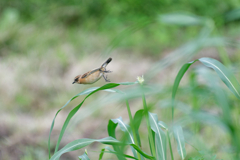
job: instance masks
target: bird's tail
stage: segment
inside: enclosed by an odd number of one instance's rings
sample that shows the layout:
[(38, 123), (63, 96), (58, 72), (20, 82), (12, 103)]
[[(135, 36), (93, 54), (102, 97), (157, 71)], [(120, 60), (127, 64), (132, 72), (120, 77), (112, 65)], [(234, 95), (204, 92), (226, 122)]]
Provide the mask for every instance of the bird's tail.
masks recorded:
[(111, 56), (109, 59), (108, 57), (108, 60), (102, 64), (103, 65), (101, 66), (105, 68), (108, 64), (108, 62), (109, 64), (112, 60)]

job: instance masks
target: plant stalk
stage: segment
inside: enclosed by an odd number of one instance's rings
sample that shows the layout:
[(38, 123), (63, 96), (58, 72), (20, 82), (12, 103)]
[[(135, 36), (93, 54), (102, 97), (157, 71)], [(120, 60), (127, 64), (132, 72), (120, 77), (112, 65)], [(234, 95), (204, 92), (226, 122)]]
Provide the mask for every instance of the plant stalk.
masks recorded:
[(171, 142), (168, 129), (167, 130), (167, 136), (170, 150), (171, 156), (171, 160), (174, 160), (173, 153), (172, 149)]
[(152, 154), (155, 158), (156, 157), (156, 153), (154, 143), (152, 134), (150, 124), (148, 112), (146, 101), (145, 96), (143, 91), (143, 87), (141, 83), (140, 86), (141, 84), (142, 93), (142, 97), (144, 109), (144, 112), (146, 119), (148, 131), (150, 143)]
[[(126, 103), (129, 117), (130, 121), (130, 125), (133, 133), (133, 136), (135, 143), (138, 147), (140, 147), (138, 143), (138, 142), (135, 129), (133, 120), (131, 112), (129, 105), (128, 99), (126, 99)], [(139, 152), (137, 152), (138, 159), (141, 160), (141, 156)]]

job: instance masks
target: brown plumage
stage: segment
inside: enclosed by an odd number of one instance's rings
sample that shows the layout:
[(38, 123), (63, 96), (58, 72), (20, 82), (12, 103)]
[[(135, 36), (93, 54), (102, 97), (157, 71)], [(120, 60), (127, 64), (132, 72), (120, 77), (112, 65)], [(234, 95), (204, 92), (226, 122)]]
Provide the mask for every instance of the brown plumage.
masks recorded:
[(73, 82), (72, 84), (76, 83), (81, 84), (90, 84), (94, 83), (100, 79), (102, 77), (104, 77), (104, 78), (106, 82), (110, 82), (107, 78), (107, 76), (105, 77), (104, 73), (109, 73), (112, 71), (108, 71), (107, 72), (106, 67), (112, 60), (112, 58), (108, 58), (108, 60), (104, 63), (103, 63), (101, 67), (90, 71), (82, 75), (79, 75), (75, 77)]

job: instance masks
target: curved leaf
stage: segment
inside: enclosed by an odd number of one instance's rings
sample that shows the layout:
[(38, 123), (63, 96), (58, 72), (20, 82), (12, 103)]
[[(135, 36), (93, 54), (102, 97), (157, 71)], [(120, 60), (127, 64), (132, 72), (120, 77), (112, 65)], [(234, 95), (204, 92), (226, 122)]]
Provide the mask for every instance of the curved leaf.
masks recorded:
[(198, 60), (206, 66), (211, 68), (215, 70), (218, 75), (221, 79), (226, 85), (233, 93), (239, 100), (240, 98), (240, 85), (233, 74), (226, 68), (223, 64), (216, 60), (211, 58), (209, 58), (203, 57), (205, 58), (201, 58)]
[(153, 159), (155, 158), (151, 156), (144, 152), (136, 145), (135, 144), (132, 131), (129, 125), (128, 125), (123, 122), (121, 117), (117, 118), (119, 119), (111, 119), (108, 126), (108, 130), (109, 134), (115, 136), (115, 133), (113, 133), (113, 128), (115, 132), (116, 125), (119, 124), (121, 130), (127, 135), (128, 141), (129, 144), (134, 155), (134, 157), (138, 158), (137, 157), (136, 151), (140, 153), (143, 157)]
[[(117, 155), (119, 155), (119, 153), (115, 151), (108, 147), (104, 147), (106, 148), (102, 149), (101, 153), (103, 156), (103, 153), (111, 153)], [(123, 154), (121, 154), (121, 156), (125, 156), (124, 157), (138, 160), (138, 159), (129, 155)], [(99, 159), (100, 160), (102, 159), (102, 156), (100, 156)], [(109, 150), (110, 151), (105, 151), (105, 150)]]
[(195, 61), (189, 62), (183, 65), (177, 75), (175, 79), (172, 91), (172, 120), (174, 116), (174, 101), (178, 87), (181, 80), (183, 76), (191, 65), (197, 61), (196, 59)]
[(164, 23), (170, 24), (181, 25), (187, 26), (196, 25), (203, 25), (205, 23), (206, 19), (204, 19), (204, 18), (193, 15), (181, 13), (173, 13), (169, 14), (164, 14), (159, 16), (159, 20)]
[(144, 157), (150, 159), (155, 160), (155, 157), (152, 156), (148, 154), (141, 150), (138, 146), (134, 144), (130, 144), (130, 146), (131, 146), (137, 151)]
[(104, 144), (113, 145), (120, 144), (118, 145), (123, 144), (114, 138), (112, 137), (107, 137), (99, 140), (93, 139), (81, 139), (75, 140), (69, 143), (64, 147), (53, 155), (50, 160), (56, 160), (63, 154), (67, 152), (68, 152), (80, 149), (87, 146), (92, 143), (95, 142), (99, 142)]
[(200, 62), (206, 66), (215, 70), (218, 75), (221, 79), (226, 85), (233, 93), (239, 100), (240, 98), (240, 85), (238, 81), (237, 81), (235, 77), (223, 64), (216, 60), (211, 58), (204, 57), (194, 61), (187, 63), (183, 65), (178, 73), (177, 77), (175, 79), (173, 88), (172, 93), (172, 118), (173, 120), (174, 112), (174, 101), (179, 84), (183, 76), (191, 65), (197, 61), (199, 60)]
[(158, 124), (158, 118), (156, 114), (148, 112), (149, 116), (149, 119), (151, 128), (155, 133), (155, 143), (156, 147), (157, 155), (158, 158), (156, 159), (166, 160), (167, 156), (166, 149), (167, 148), (166, 145), (166, 136), (164, 132), (162, 130)]
[(144, 116), (143, 111), (145, 110), (141, 109), (137, 111), (134, 116), (133, 121), (135, 129), (138, 142), (138, 143), (141, 148), (141, 143), (140, 136), (138, 130), (140, 126), (142, 120), (143, 114)]
[[(108, 132), (109, 136), (110, 136), (116, 139), (115, 131), (118, 124), (113, 122), (112, 120), (109, 120), (108, 127)], [(119, 146), (114, 145), (113, 147), (114, 149), (118, 154), (115, 155), (117, 156), (119, 160), (123, 160), (121, 159), (125, 160), (126, 159), (122, 156), (120, 155), (123, 155), (123, 151), (121, 150), (120, 150)]]
[(129, 125), (126, 124), (122, 121), (122, 117), (120, 117), (116, 119), (112, 119), (110, 120), (116, 124), (119, 124), (121, 130), (127, 134), (128, 136), (128, 143), (132, 143), (135, 144), (133, 136), (132, 131)]
[(79, 96), (82, 95), (88, 94), (99, 88), (100, 87), (93, 87), (88, 89), (87, 89), (83, 91), (76, 95), (67, 102), (64, 106), (59, 109), (55, 115), (53, 120), (51, 126), (49, 134), (48, 145), (49, 157), (49, 159), (51, 155), (50, 154), (50, 139), (51, 133), (53, 129), (55, 121), (56, 118), (59, 112), (64, 108), (73, 100)]
[(60, 142), (68, 124), (71, 118), (72, 118), (82, 105), (85, 100), (91, 95), (98, 91), (103, 90), (110, 92), (118, 92), (119, 94), (119, 90), (114, 89), (116, 90), (110, 89), (116, 87), (120, 85), (130, 85), (138, 83), (136, 82), (124, 82), (122, 83), (109, 83), (101, 87), (95, 87), (87, 89), (81, 92), (69, 100), (62, 108), (58, 110), (52, 122), (50, 130), (48, 142), (49, 158), (51, 157), (50, 152), (50, 139), (51, 133), (53, 129), (56, 117), (61, 110), (68, 105), (68, 103), (75, 99), (76, 98), (81, 95), (88, 94), (80, 104), (73, 109), (71, 111), (68, 115), (67, 119), (66, 119), (62, 128), (59, 136), (58, 141), (55, 148), (55, 152), (57, 152)]
[(100, 155), (99, 156), (99, 160), (102, 160), (105, 150), (105, 149), (104, 147), (101, 151)]
[(167, 130), (168, 130), (168, 128), (167, 124), (162, 121), (158, 121), (158, 125), (163, 128)]
[[(133, 134), (130, 126), (126, 124), (123, 122), (121, 117), (120, 117), (116, 119), (111, 119), (112, 122), (116, 124), (119, 124), (121, 130), (126, 134), (128, 141), (129, 144), (135, 144)], [(131, 147), (131, 149), (135, 157), (137, 157), (137, 154), (135, 150)]]
[(173, 130), (174, 136), (177, 142), (178, 146), (177, 149), (178, 147), (178, 152), (181, 157), (182, 160), (184, 160), (184, 159), (186, 156), (185, 142), (183, 132), (182, 127), (178, 125), (174, 126)]

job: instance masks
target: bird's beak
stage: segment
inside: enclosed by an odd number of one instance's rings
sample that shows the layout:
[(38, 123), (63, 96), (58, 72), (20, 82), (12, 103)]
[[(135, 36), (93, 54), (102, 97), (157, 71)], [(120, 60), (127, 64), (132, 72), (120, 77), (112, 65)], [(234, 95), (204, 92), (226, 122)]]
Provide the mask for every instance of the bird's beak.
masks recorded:
[(76, 82), (74, 81), (72, 84), (74, 84)]

